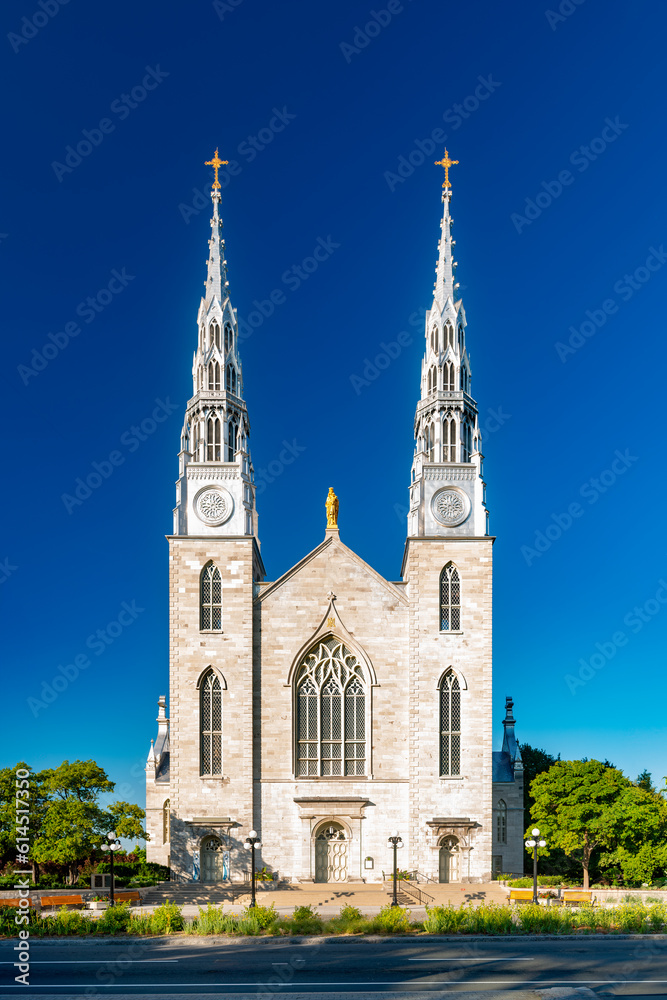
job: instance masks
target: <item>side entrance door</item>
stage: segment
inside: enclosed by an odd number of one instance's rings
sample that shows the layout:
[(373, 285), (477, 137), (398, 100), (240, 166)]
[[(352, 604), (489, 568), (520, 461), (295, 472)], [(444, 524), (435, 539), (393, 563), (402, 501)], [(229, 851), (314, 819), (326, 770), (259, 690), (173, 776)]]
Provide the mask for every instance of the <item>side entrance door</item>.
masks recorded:
[(324, 829), (320, 830), (315, 839), (315, 882), (347, 882), (347, 854), (348, 844), (344, 828), (339, 823), (328, 823)]
[(202, 841), (201, 848), (201, 881), (205, 883), (214, 883), (223, 881), (223, 845), (219, 838), (214, 836), (209, 836)]

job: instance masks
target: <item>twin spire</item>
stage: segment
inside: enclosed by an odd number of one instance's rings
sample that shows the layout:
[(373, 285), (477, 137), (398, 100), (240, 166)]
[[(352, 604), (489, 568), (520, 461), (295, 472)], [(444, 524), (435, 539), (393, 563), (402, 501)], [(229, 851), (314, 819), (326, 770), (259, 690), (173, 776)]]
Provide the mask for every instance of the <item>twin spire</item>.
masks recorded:
[(451, 197), (451, 185), (449, 179), (449, 168), (459, 162), (450, 158), (446, 148), (442, 161), (436, 161), (434, 165), (444, 167), (445, 173), (445, 179), (442, 186), (443, 216), (441, 224), (441, 236), (439, 244), (439, 256), (436, 271), (436, 279), (433, 297), (442, 311), (448, 298), (454, 301), (455, 292), (459, 285), (454, 279), (454, 270), (457, 265), (453, 258), (453, 247), (455, 242), (452, 238), (451, 227), (453, 220), (450, 215), (449, 204)]
[(224, 256), (225, 244), (221, 237), (222, 221), (219, 214), (220, 194), (221, 187), (218, 177), (218, 169), (229, 162), (220, 160), (217, 147), (212, 161), (205, 161), (205, 165), (213, 166), (215, 173), (215, 179), (212, 186), (211, 195), (213, 206), (213, 215), (210, 223), (212, 232), (209, 242), (209, 256), (207, 264), (207, 274), (205, 300), (207, 306), (215, 296), (221, 304), (229, 293), (229, 286), (226, 261)]

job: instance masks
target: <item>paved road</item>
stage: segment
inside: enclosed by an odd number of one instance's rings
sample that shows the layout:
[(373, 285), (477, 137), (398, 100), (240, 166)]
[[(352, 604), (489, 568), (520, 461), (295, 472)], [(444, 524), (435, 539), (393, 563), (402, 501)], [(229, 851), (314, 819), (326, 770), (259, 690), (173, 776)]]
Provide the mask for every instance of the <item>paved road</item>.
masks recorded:
[[(14, 984), (14, 942), (0, 942), (0, 995), (33, 998), (96, 996), (113, 998), (222, 996), (248, 997), (284, 995), (289, 1000), (326, 994), (358, 1000), (371, 993), (408, 994), (408, 1000), (421, 1000), (420, 994), (466, 993), (466, 1000), (482, 992), (488, 1000), (494, 995), (537, 1000), (561, 1000), (565, 986), (571, 996), (627, 996), (667, 996), (667, 937), (623, 939), (593, 935), (589, 938), (436, 939), (283, 939), (225, 940), (221, 939), (167, 940), (31, 940), (30, 987)], [(573, 989), (587, 991), (575, 995)]]

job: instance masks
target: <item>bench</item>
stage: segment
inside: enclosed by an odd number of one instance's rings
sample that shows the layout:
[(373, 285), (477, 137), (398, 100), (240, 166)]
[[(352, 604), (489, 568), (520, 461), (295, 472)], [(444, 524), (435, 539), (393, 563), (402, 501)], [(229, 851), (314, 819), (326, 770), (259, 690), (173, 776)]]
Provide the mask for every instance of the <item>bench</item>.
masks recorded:
[(573, 891), (563, 890), (562, 898), (565, 905), (572, 904), (591, 904), (593, 899), (593, 895), (591, 891)]
[(131, 902), (129, 903), (137, 902), (141, 905), (141, 895), (139, 891), (133, 890), (135, 891), (121, 892), (114, 892), (114, 898), (115, 902)]
[(533, 889), (510, 889), (509, 902), (533, 903)]
[(83, 907), (84, 903), (83, 899), (81, 895), (72, 895), (68, 896), (62, 895), (60, 896), (41, 896), (40, 900), (42, 908), (46, 907), (67, 906), (76, 906)]
[[(25, 908), (27, 896), (22, 901), (17, 897), (11, 897), (13, 898), (0, 899), (0, 907), (9, 907), (18, 908), (23, 902), (23, 907)], [(36, 907), (36, 902), (31, 899), (27, 902), (30, 907)]]

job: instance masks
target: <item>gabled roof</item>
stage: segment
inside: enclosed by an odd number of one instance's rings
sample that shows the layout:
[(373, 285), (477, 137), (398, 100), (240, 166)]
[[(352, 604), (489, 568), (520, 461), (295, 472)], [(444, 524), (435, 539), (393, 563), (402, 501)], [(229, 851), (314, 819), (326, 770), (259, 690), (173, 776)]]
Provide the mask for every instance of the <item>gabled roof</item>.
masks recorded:
[(403, 604), (407, 605), (408, 601), (404, 592), (397, 585), (386, 580), (352, 550), (340, 541), (337, 533), (332, 532), (314, 549), (274, 582), (263, 586), (255, 599), (255, 603), (261, 603), (301, 572), (305, 567), (328, 549), (333, 547), (341, 556), (349, 559), (368, 574), (372, 579)]

